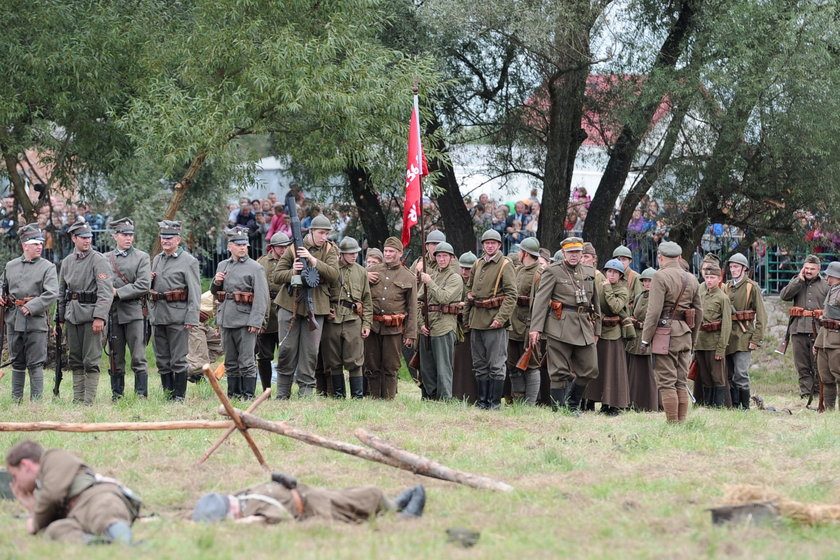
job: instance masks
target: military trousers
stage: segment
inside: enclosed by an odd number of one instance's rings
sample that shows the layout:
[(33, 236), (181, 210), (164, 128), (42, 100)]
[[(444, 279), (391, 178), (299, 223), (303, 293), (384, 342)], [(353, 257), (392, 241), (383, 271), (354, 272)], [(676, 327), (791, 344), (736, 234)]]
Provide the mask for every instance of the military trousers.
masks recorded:
[(13, 369), (22, 371), (28, 368), (31, 370), (34, 368), (43, 366), (47, 359), (48, 331), (36, 331), (20, 332), (7, 329), (11, 365)]
[(476, 379), (480, 381), (489, 380), (505, 380), (507, 353), (507, 332), (504, 328), (494, 329), (482, 330), (472, 329), (470, 333), (473, 367)]
[(224, 361), (226, 375), (230, 377), (256, 377), (257, 371), (254, 350), (257, 337), (256, 332), (249, 332), (248, 326), (229, 328), (221, 327), (222, 344), (225, 356)]
[(817, 362), (817, 358), (813, 353), (814, 337), (809, 334), (791, 334), (791, 341), (793, 348), (793, 354), (794, 362), (798, 375), (798, 381), (800, 396), (807, 396), (819, 393), (819, 386)]
[(840, 383), (840, 348), (819, 348), (817, 358), (819, 369), (820, 380), (825, 384), (835, 384)]
[(279, 339), (278, 332), (265, 332), (257, 335), (256, 350), (256, 356), (257, 360), (274, 360), (275, 352), (279, 344)]
[(421, 378), (428, 397), (432, 399), (447, 400), (452, 398), (455, 336), (455, 332), (451, 331), (443, 335), (427, 337), (420, 335), (418, 340)]
[(281, 339), (277, 365), (278, 375), (287, 376), (294, 376), (303, 394), (310, 394), (316, 385), (315, 372), (325, 318), (324, 314), (315, 316), (315, 320), (318, 326), (313, 330), (305, 317), (295, 316), (289, 311), (281, 307), (278, 312), (278, 332)]
[(118, 486), (111, 484), (97, 484), (79, 495), (76, 502), (64, 518), (52, 522), (44, 530), (44, 536), (53, 540), (82, 544), (86, 543), (89, 536), (102, 536), (111, 524), (121, 521), (130, 524), (134, 522), (134, 516), (127, 504)]
[(578, 378), (580, 385), (585, 385), (590, 381), (597, 378), (599, 373), (598, 366), (597, 348), (595, 344), (585, 345), (575, 345), (548, 337), (546, 347), (546, 359), (551, 389), (564, 389)]
[(715, 351), (711, 350), (699, 350), (695, 352), (695, 359), (697, 363), (697, 374), (701, 383), (705, 387), (722, 387), (726, 385), (726, 359), (714, 360)]
[(749, 370), (751, 362), (751, 351), (738, 351), (726, 356), (726, 365), (730, 383), (730, 387), (742, 390), (749, 390), (750, 383)]
[(204, 364), (212, 364), (224, 353), (220, 333), (218, 329), (204, 324), (200, 324), (188, 330), (188, 352), (187, 356), (188, 372), (191, 375), (199, 375), (203, 374), (202, 368)]
[(365, 347), (364, 340), (361, 336), (361, 319), (355, 318), (341, 323), (325, 322), (322, 348), (322, 358), (326, 369), (333, 375), (343, 375), (343, 369), (347, 369), (350, 377), (361, 377), (365, 358)]
[(188, 329), (182, 324), (154, 325), (153, 343), (156, 360), (164, 391), (168, 394), (168, 398), (173, 398), (180, 401), (185, 398), (187, 379), (187, 362), (186, 357), (189, 349), (188, 336)]
[(99, 374), (103, 348), (101, 335), (93, 333), (92, 322), (73, 324), (68, 322), (63, 326), (67, 336), (67, 345), (69, 353), (68, 360), (69, 370)]
[(403, 334), (383, 335), (371, 332), (370, 336), (365, 341), (365, 360), (364, 364), (365, 376), (368, 382), (368, 390), (372, 398), (392, 399), (396, 396), (397, 384), (397, 374), (401, 364), (400, 357)]
[(126, 348), (131, 352), (131, 369), (135, 376), (135, 391), (144, 397), (147, 391), (146, 378), (148, 372), (147, 365), (144, 320), (139, 319), (122, 324), (116, 323), (110, 327), (114, 339), (116, 371), (111, 372), (112, 377), (111, 382), (112, 390), (115, 395), (122, 395), (124, 388), (124, 379), (126, 368)]

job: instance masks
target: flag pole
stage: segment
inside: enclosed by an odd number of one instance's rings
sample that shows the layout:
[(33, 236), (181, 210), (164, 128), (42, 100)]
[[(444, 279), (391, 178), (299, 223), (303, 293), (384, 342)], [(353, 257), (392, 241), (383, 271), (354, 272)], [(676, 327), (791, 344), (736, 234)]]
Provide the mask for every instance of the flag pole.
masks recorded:
[[(418, 174), (418, 178), (420, 189), (420, 199), (418, 207), (418, 222), (420, 227), (421, 247), (421, 261), (424, 265), (424, 272), (429, 272), (425, 270), (426, 257), (424, 217), (423, 204), (423, 183), (422, 172)], [(419, 89), (417, 80), (415, 78), (412, 89), (413, 97), (413, 110), (415, 114), (418, 125), (417, 130), (417, 146), (422, 146), (420, 129), (419, 106)], [(423, 154), (423, 150), (417, 150), (416, 160), (417, 169), (422, 170)]]

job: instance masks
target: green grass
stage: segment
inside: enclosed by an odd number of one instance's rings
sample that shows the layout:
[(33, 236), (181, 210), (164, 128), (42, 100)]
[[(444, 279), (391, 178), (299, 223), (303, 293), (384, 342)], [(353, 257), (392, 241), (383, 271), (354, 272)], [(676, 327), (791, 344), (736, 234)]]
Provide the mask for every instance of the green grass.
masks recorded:
[[(359, 558), (681, 558), (837, 558), (838, 526), (806, 527), (784, 519), (765, 526), (712, 526), (708, 508), (720, 505), (727, 485), (754, 484), (768, 487), (795, 501), (838, 503), (836, 475), (840, 470), (837, 436), (838, 413), (819, 415), (802, 407), (791, 368), (768, 361), (755, 371), (754, 383), (768, 404), (792, 413), (692, 409), (685, 425), (666, 425), (662, 414), (627, 413), (615, 418), (589, 413), (577, 418), (540, 408), (508, 407), (499, 412), (485, 412), (456, 403), (421, 402), (415, 385), (403, 377), (396, 402), (312, 400), (264, 403), (257, 413), (268, 419), (283, 420), (324, 436), (358, 444), (352, 433), (357, 426), (444, 464), (501, 479), (517, 488), (512, 494), (477, 490), (412, 474), (258, 431), (251, 432), (274, 470), (287, 472), (310, 484), (332, 487), (375, 484), (394, 494), (407, 486), (423, 482), (428, 490), (426, 517), (410, 523), (388, 515), (356, 527), (318, 520), (272, 527), (227, 524), (205, 527), (184, 520), (196, 499), (207, 491), (233, 491), (267, 479), (242, 438), (235, 434), (203, 466), (195, 463), (219, 435), (218, 431), (71, 433), (0, 433), (0, 450), (26, 436), (74, 451), (104, 474), (118, 477), (144, 497), (148, 519), (134, 526), (136, 537), (144, 542), (132, 554), (149, 558)], [(186, 404), (163, 402), (158, 380), (151, 375), (149, 400), (138, 400), (131, 395), (112, 405), (105, 374), (96, 406), (80, 407), (70, 404), (70, 384), (64, 385), (62, 400), (16, 405), (10, 401), (8, 379), (0, 381), (0, 418), (9, 421), (61, 420), (67, 422), (136, 421), (217, 418), (218, 404), (207, 384), (189, 385)], [(81, 553), (86, 558), (112, 558), (116, 551), (109, 547), (76, 549), (24, 535), (20, 505), (0, 501), (0, 558), (39, 558)], [(478, 545), (468, 550), (446, 542), (446, 528), (465, 527), (482, 532)]]

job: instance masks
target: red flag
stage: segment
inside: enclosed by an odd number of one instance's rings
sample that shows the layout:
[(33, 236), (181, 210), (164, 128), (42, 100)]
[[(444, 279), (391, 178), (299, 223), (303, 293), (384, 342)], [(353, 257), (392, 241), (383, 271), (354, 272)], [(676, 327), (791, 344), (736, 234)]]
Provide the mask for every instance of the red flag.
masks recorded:
[(422, 196), (421, 177), (428, 176), (428, 170), (420, 136), (418, 100), (415, 96), (415, 104), (411, 116), (408, 143), (408, 157), (406, 173), (406, 188), (401, 241), (404, 247), (409, 244), (411, 236), (411, 227), (418, 224), (422, 210)]

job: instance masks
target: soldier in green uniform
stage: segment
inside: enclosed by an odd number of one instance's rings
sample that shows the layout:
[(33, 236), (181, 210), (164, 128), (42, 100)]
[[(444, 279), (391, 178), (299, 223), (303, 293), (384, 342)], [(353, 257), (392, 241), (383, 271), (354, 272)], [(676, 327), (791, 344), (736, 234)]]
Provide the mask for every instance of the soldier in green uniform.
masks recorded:
[(324, 365), (331, 376), (334, 398), (345, 398), (344, 368), (348, 370), (351, 397), (357, 399), (364, 397), (364, 379), (363, 375), (364, 355), (364, 342), (370, 334), (373, 311), (370, 287), (365, 269), (355, 261), (361, 249), (357, 241), (353, 237), (345, 236), (339, 244), (339, 257), (338, 280), (330, 285), (330, 314), (324, 328), (324, 339), (322, 343)]
[(201, 294), (199, 313), (199, 324), (188, 330), (188, 353), (186, 358), (188, 365), (189, 381), (197, 382), (204, 378), (203, 364), (212, 364), (220, 357), (224, 355), (219, 329), (212, 323), (216, 313), (216, 302), (212, 293), (208, 290)]
[(793, 305), (789, 311), (790, 316), (788, 331), (793, 347), (793, 357), (798, 376), (799, 391), (801, 398), (811, 398), (819, 393), (819, 384), (816, 358), (813, 352), (813, 346), (819, 327), (814, 311), (822, 309), (828, 289), (826, 282), (820, 275), (821, 262), (816, 255), (807, 255), (799, 273), (780, 291), (779, 298), (783, 301), (791, 301)]
[(499, 232), (491, 229), (484, 232), (481, 239), (484, 252), (473, 267), (467, 287), (465, 314), (470, 330), (473, 364), (479, 394), (478, 407), (484, 409), (499, 409), (504, 386), (507, 355), (507, 327), (516, 304), (516, 281), (513, 266), (501, 252), (502, 242)]
[(473, 367), (470, 337), (468, 325), (464, 325), (464, 302), (466, 295), (466, 284), (469, 280), (472, 269), (477, 259), (476, 255), (470, 251), (463, 254), (458, 258), (459, 272), (464, 285), (460, 299), (461, 303), (461, 310), (457, 318), (461, 333), (456, 337), (463, 340), (455, 344), (452, 393), (454, 400), (465, 400), (470, 404), (474, 404), (478, 398), (478, 392)]
[(303, 484), (288, 476), (275, 474), (271, 482), (250, 487), (230, 495), (214, 493), (204, 495), (197, 503), (191, 516), (193, 521), (209, 523), (228, 519), (243, 523), (258, 523), (273, 524), (293, 520), (301, 521), (315, 517), (348, 523), (360, 523), (388, 511), (397, 511), (402, 517), (413, 518), (422, 516), (426, 498), (425, 489), (419, 485), (406, 490), (393, 500), (388, 499), (378, 487), (367, 486), (333, 490), (319, 488)]
[(41, 257), (44, 241), (43, 234), (36, 223), (21, 227), (18, 233), (22, 248), (22, 255), (6, 263), (0, 287), (0, 305), (6, 306), (5, 324), (0, 326), (6, 330), (12, 368), (12, 398), (18, 402), (22, 401), (27, 369), (30, 376), (30, 400), (39, 400), (43, 393), (43, 366), (47, 358), (48, 330), (48, 311), (58, 296), (58, 282), (55, 265)]
[(821, 320), (822, 325), (814, 345), (814, 351), (817, 355), (819, 373), (822, 384), (823, 402), (825, 410), (834, 411), (838, 393), (837, 385), (840, 380), (840, 262), (831, 262), (826, 271), (826, 279), (828, 290), (824, 304), (824, 311)]
[(668, 422), (685, 422), (690, 399), (687, 388), (687, 378), (690, 356), (700, 325), (698, 318), (702, 316), (702, 304), (699, 293), (699, 287), (694, 276), (680, 267), (681, 247), (673, 242), (662, 242), (658, 248), (658, 261), (660, 268), (653, 276), (645, 321), (642, 330), (642, 346), (651, 346), (656, 329), (662, 329), (670, 337), (668, 342), (663, 344), (663, 353), (657, 353), (658, 341), (650, 350), (656, 354), (654, 370), (662, 404)]
[(562, 240), (563, 260), (548, 266), (543, 273), (532, 306), (532, 314), (529, 335), (530, 343), (535, 346), (543, 335), (547, 339), (546, 352), (548, 369), (551, 382), (550, 393), (554, 407), (567, 407), (573, 411), (579, 410), (587, 384), (598, 376), (598, 366), (596, 344), (601, 332), (601, 313), (598, 290), (595, 281), (595, 268), (582, 263), (583, 241), (575, 236)]
[(114, 299), (112, 306), (110, 333), (114, 340), (116, 370), (111, 373), (112, 399), (122, 398), (125, 387), (126, 347), (131, 351), (131, 367), (135, 378), (134, 385), (135, 393), (140, 397), (148, 397), (148, 371), (147, 367), (145, 327), (147, 318), (146, 299), (151, 283), (150, 258), (148, 254), (134, 247), (135, 232), (133, 220), (127, 218), (111, 221), (110, 225), (117, 247), (104, 255), (111, 269), (114, 288)]
[(365, 267), (368, 268), (375, 264), (382, 264), (384, 260), (384, 256), (381, 250), (377, 248), (371, 248), (367, 250), (365, 258)]
[(268, 284), (270, 303), (263, 326), (257, 337), (257, 367), (263, 390), (270, 388), (272, 377), (272, 361), (279, 342), (277, 318), (278, 308), (274, 301), (279, 292), (281, 285), (272, 281), (273, 272), (279, 264), (280, 259), (292, 241), (284, 232), (278, 232), (273, 234), (268, 245), (266, 253), (256, 261), (264, 268)]
[(642, 291), (631, 304), (632, 322), (637, 336), (628, 340), (626, 344), (629, 386), (631, 406), (635, 411), (659, 411), (659, 396), (651, 364), (650, 349), (641, 345), (641, 330), (645, 320), (652, 279), (656, 271), (652, 268), (646, 268), (639, 277)]
[(695, 347), (695, 359), (697, 363), (697, 376), (703, 387), (701, 404), (706, 406), (723, 407), (725, 403), (726, 383), (727, 383), (725, 354), (732, 328), (732, 311), (728, 295), (721, 288), (721, 269), (711, 263), (704, 266), (704, 284), (700, 289), (703, 311), (701, 324)]
[(424, 271), (433, 272), (437, 265), (434, 252), (439, 243), (446, 242), (446, 235), (440, 230), (432, 230), (427, 235), (425, 239), (424, 250), (424, 257), (416, 259), (409, 268), (413, 273)]
[(68, 229), (75, 250), (62, 261), (59, 285), (58, 320), (61, 324), (67, 323), (66, 329), (69, 354), (68, 364), (73, 373), (74, 402), (83, 402), (88, 405), (94, 403), (99, 380), (102, 351), (101, 335), (105, 328), (113, 298), (112, 274), (107, 261), (102, 254), (91, 249), (92, 233), (90, 226), (83, 222), (77, 222)]
[(750, 385), (749, 370), (751, 362), (751, 352), (760, 347), (767, 322), (767, 317), (759, 285), (745, 275), (749, 266), (746, 257), (740, 253), (734, 253), (727, 261), (731, 278), (725, 286), (732, 305), (733, 319), (733, 326), (726, 352), (727, 368), (733, 407), (746, 409), (750, 408)]
[(269, 292), (264, 267), (248, 256), (249, 244), (249, 231), (245, 228), (233, 228), (225, 231), (228, 241), (227, 247), (232, 257), (219, 263), (210, 290), (220, 304), (215, 321), (220, 328), (225, 357), (225, 369), (228, 381), (228, 397), (233, 398), (251, 399), (255, 397), (257, 373), (254, 350), (256, 343), (257, 332), (262, 328), (269, 305)]
[[(436, 266), (420, 273), (420, 280), (427, 293), (428, 306), (427, 313), (419, 316), (421, 336), (419, 343), (420, 371), (426, 396), (434, 400), (448, 400), (452, 398), (454, 351), (457, 326), (457, 317), (461, 310), (460, 302), (463, 295), (464, 284), (462, 278), (450, 265), (455, 259), (454, 249), (449, 243), (440, 242), (434, 251)], [(426, 314), (429, 322), (425, 322)]]
[[(528, 337), (531, 315), (531, 302), (542, 273), (539, 264), (540, 247), (539, 242), (535, 237), (524, 238), (519, 245), (519, 258), (522, 265), (516, 272), (516, 306), (511, 316), (508, 332), (507, 370), (511, 385), (511, 392), (514, 399), (522, 401), (531, 406), (535, 406), (540, 390), (540, 363), (542, 356), (539, 345), (535, 347), (530, 346)], [(517, 364), (530, 348), (530, 356), (528, 361), (524, 370), (518, 368)]]
[[(275, 302), (278, 306), (278, 333), (281, 340), (277, 367), (278, 377), (277, 398), (283, 400), (290, 398), (293, 380), (297, 380), (300, 397), (312, 396), (316, 383), (315, 373), (324, 323), (330, 309), (329, 286), (338, 279), (338, 252), (334, 244), (327, 239), (332, 227), (328, 218), (320, 214), (311, 220), (308, 234), (304, 238), (304, 247), (297, 247), (297, 253), (290, 250), (284, 253), (272, 277), (272, 282), (281, 286)], [(308, 288), (315, 309), (310, 311), (305, 300), (298, 301), (299, 288), (288, 289), (289, 285), (296, 286), (304, 266), (303, 261), (317, 270), (319, 279), (316, 286)]]
[(417, 289), (415, 276), (401, 264), (403, 248), (400, 240), (390, 236), (385, 242), (383, 251), (384, 261), (382, 265), (373, 265), (368, 269), (373, 307), (373, 321), (370, 335), (365, 342), (365, 375), (370, 396), (374, 398), (394, 399), (397, 389), (397, 375), (400, 365), (400, 346), (414, 347), (417, 336)]
[(164, 220), (158, 223), (162, 252), (155, 256), (152, 263), (152, 285), (149, 293), (150, 309), (150, 319), (153, 326), (153, 346), (163, 389), (167, 400), (184, 401), (186, 393), (188, 367), (186, 358), (189, 348), (188, 330), (199, 324), (201, 289), (198, 261), (181, 246), (181, 222)]
[(12, 477), (11, 487), (15, 496), (29, 512), (27, 531), (32, 534), (42, 533), (47, 538), (64, 542), (84, 544), (110, 542), (131, 543), (132, 536), (131, 525), (138, 515), (141, 504), (140, 500), (117, 480), (101, 476), (72, 454), (61, 449), (45, 450), (37, 443), (27, 439), (16, 444), (8, 451), (5, 460), (8, 471)]

